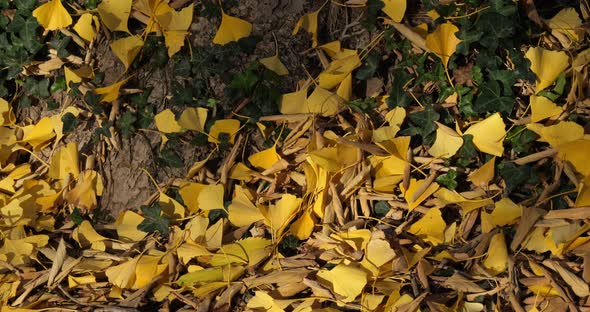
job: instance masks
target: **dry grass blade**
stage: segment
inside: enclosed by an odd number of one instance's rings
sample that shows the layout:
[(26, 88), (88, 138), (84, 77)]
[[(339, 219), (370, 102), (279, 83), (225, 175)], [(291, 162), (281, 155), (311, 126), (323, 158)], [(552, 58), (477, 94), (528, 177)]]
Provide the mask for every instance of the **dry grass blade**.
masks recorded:
[(65, 242), (62, 237), (59, 243), (57, 250), (57, 251), (53, 260), (53, 264), (49, 272), (48, 280), (47, 284), (49, 289), (51, 289), (55, 286), (53, 284), (57, 275), (62, 267), (62, 266), (67, 255), (66, 252), (66, 247)]

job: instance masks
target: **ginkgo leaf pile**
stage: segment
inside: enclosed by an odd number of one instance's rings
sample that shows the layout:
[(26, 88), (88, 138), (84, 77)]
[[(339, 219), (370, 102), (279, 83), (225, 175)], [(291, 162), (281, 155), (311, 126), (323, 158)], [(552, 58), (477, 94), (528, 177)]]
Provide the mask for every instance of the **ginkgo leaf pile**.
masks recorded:
[[(15, 105), (8, 98), (0, 99), (0, 300), (2, 311), (26, 311), (54, 309), (134, 309), (148, 305), (166, 310), (337, 311), (554, 311), (587, 309), (590, 292), (590, 225), (590, 166), (585, 156), (590, 145), (586, 124), (590, 114), (586, 83), (590, 51), (585, 49), (583, 27), (590, 11), (588, 5), (560, 10), (553, 18), (541, 22), (550, 30), (535, 37), (535, 44), (522, 45), (522, 61), (505, 49), (461, 52), (474, 42), (462, 21), (489, 9), (499, 16), (508, 16), (518, 9), (507, 1), (491, 1), (489, 6), (475, 7), (466, 4), (446, 18), (433, 11), (427, 12), (431, 23), (413, 27), (405, 21), (406, 1), (386, 0), (382, 3), (383, 26), (399, 32), (396, 38), (410, 44), (412, 50), (388, 52), (383, 58), (401, 65), (409, 55), (423, 55), (422, 63), (440, 71), (424, 79), (395, 74), (386, 95), (380, 87), (368, 92), (370, 82), (359, 82), (355, 73), (367, 65), (367, 56), (386, 35), (380, 34), (363, 50), (350, 49), (342, 40), (324, 40), (319, 17), (329, 5), (362, 6), (366, 2), (328, 3), (302, 16), (293, 27), (293, 36), (310, 33), (310, 46), (322, 67), (313, 70), (289, 92), (282, 93), (277, 114), (256, 119), (235, 112), (222, 118), (213, 107), (162, 108), (154, 117), (153, 128), (164, 146), (168, 140), (197, 134), (206, 136), (209, 150), (179, 177), (158, 183), (150, 176), (156, 190), (144, 206), (115, 215), (115, 221), (104, 224), (91, 219), (106, 188), (99, 157), (85, 153), (74, 137), (65, 133), (64, 115), (89, 118), (88, 106), (67, 103), (35, 120), (17, 118)], [(104, 105), (119, 106), (123, 86), (133, 80), (133, 63), (142, 50), (147, 34), (163, 35), (169, 57), (181, 53), (194, 15), (194, 4), (182, 7), (177, 0), (102, 0), (96, 10), (75, 10), (59, 0), (49, 0), (31, 13), (46, 31), (61, 31), (80, 38), (74, 42), (83, 47), (91, 47), (104, 32), (119, 33), (108, 44), (127, 72), (111, 85), (97, 88), (91, 82), (95, 76), (92, 62), (54, 59), (47, 72), (63, 69), (68, 88), (73, 81), (82, 93), (95, 94)], [(220, 27), (211, 42), (222, 46), (249, 36), (256, 25), (221, 10)], [(512, 109), (469, 111), (464, 105), (466, 84), (475, 89), (478, 100), (491, 92), (501, 97), (514, 93)], [(486, 72), (471, 71), (470, 78), (460, 77), (459, 62), (491, 63), (486, 53), (505, 58), (506, 69)], [(282, 76), (290, 74), (277, 47), (273, 56), (259, 59), (260, 64)], [(367, 93), (378, 106), (367, 113), (354, 110), (349, 103)], [(516, 79), (522, 62), (537, 80)], [(418, 65), (408, 64), (405, 73), (419, 73)], [(142, 27), (128, 28), (134, 18)], [(422, 97), (429, 92), (440, 96)]]

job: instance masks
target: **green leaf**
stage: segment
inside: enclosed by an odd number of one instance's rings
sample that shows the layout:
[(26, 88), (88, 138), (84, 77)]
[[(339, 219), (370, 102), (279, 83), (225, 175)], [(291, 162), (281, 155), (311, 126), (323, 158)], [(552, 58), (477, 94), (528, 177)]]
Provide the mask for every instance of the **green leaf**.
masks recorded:
[(453, 190), (458, 186), (458, 184), (456, 180), (457, 176), (457, 172), (456, 171), (451, 169), (447, 173), (436, 178), (436, 182), (437, 182), (447, 187), (448, 189)]
[(135, 114), (129, 111), (127, 111), (121, 115), (118, 119), (116, 123), (117, 126), (121, 133), (124, 138), (129, 138), (134, 134), (136, 129), (135, 130), (134, 124), (137, 120)]
[(358, 69), (356, 74), (356, 78), (360, 80), (367, 80), (373, 77), (378, 70), (381, 59), (381, 55), (377, 53), (372, 53), (364, 60), (362, 66)]
[(84, 220), (80, 209), (76, 207), (70, 215), (71, 220), (73, 221), (75, 225), (80, 225)]
[(157, 232), (164, 236), (168, 235), (171, 222), (169, 218), (161, 214), (161, 207), (158, 202), (156, 202), (148, 206), (141, 206), (141, 210), (145, 219), (137, 226), (138, 230), (149, 233)]
[(533, 167), (528, 165), (518, 166), (510, 162), (504, 161), (498, 165), (498, 172), (504, 180), (506, 184), (505, 194), (509, 194), (513, 192), (518, 186), (525, 184), (534, 184), (537, 182), (538, 178)]
[(32, 11), (32, 10), (35, 6), (37, 1), (35, 0), (15, 0), (13, 1), (18, 10), (27, 11)]
[(46, 78), (39, 80), (34, 79), (36, 78), (31, 77), (27, 77), (25, 81), (24, 87), (27, 92), (31, 95), (41, 98), (46, 98), (50, 96), (49, 91), (49, 84), (50, 82), (48, 78)]
[(514, 104), (514, 99), (511, 97), (503, 96), (501, 91), (500, 84), (495, 80), (489, 80), (480, 86), (479, 92), (476, 100), (474, 110), (480, 113), (491, 112), (498, 112), (509, 113), (512, 111)]
[(390, 205), (385, 201), (377, 201), (377, 202), (374, 207), (374, 211), (376, 219), (377, 218), (384, 218), (391, 209)]
[(389, 94), (389, 98), (387, 100), (388, 107), (391, 109), (397, 107), (408, 107), (411, 102), (411, 98), (404, 89), (404, 85), (410, 80), (410, 76), (402, 70), (394, 72), (394, 75), (392, 88)]
[(473, 142), (473, 135), (467, 134), (463, 136), (464, 143), (458, 152), (459, 159), (457, 161), (458, 164), (463, 167), (466, 167), (473, 162), (473, 160), (477, 155), (477, 151)]
[(57, 77), (53, 83), (50, 88), (50, 92), (51, 94), (55, 93), (59, 91), (65, 90), (67, 89), (66, 84), (65, 77), (61, 76), (59, 77)]
[(525, 128), (525, 126), (516, 126), (510, 131), (508, 133), (506, 137), (510, 143), (514, 152), (518, 154), (523, 153), (529, 154), (532, 153), (532, 148), (534, 143), (539, 137), (536, 133)]
[(70, 112), (68, 112), (62, 116), (61, 120), (63, 123), (63, 134), (68, 133), (74, 131), (79, 122), (75, 115)]
[(160, 155), (157, 162), (164, 166), (175, 168), (180, 168), (184, 166), (184, 164), (182, 160), (173, 150), (169, 149), (165, 149), (160, 152)]
[(436, 126), (434, 122), (440, 120), (440, 114), (436, 112), (432, 106), (428, 106), (427, 108), (421, 111), (416, 112), (409, 115), (409, 119), (423, 139), (434, 132), (436, 130)]

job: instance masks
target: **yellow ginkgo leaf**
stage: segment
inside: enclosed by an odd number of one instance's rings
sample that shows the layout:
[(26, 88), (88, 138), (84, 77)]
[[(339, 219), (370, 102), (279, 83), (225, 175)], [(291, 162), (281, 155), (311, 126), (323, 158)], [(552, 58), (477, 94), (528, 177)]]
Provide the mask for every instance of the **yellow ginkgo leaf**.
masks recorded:
[(506, 134), (505, 125), (503, 120), (499, 113), (495, 113), (487, 118), (469, 127), (465, 134), (469, 134), (473, 136), (473, 144), (482, 152), (497, 156), (502, 156), (504, 150), (503, 141)]
[(558, 155), (559, 159), (567, 161), (572, 164), (572, 165), (577, 172), (583, 176), (590, 176), (590, 161), (588, 161), (587, 152), (590, 148), (590, 140), (584, 139), (579, 140), (573, 141), (560, 145), (558, 149)]
[(339, 111), (341, 104), (341, 99), (335, 94), (325, 89), (317, 86), (312, 93), (305, 101), (304, 107), (308, 107), (306, 113), (310, 113), (319, 114), (324, 117), (329, 116), (335, 115)]
[(522, 215), (522, 207), (516, 204), (508, 198), (504, 198), (499, 201), (495, 203), (495, 207), (491, 214), (490, 214), (492, 222), (497, 226), (502, 226), (511, 224), (515, 224)]
[(301, 17), (298, 21), (293, 31), (292, 35), (296, 35), (302, 27), (308, 32), (312, 34), (312, 47), (316, 47), (318, 43), (317, 39), (318, 27), (318, 17), (320, 10), (318, 10), (307, 14)]
[(349, 73), (342, 81), (338, 87), (336, 91), (336, 94), (341, 98), (346, 101), (350, 101), (352, 98), (352, 73)]
[[(401, 127), (406, 117), (406, 110), (402, 107), (397, 106), (386, 114), (385, 119), (390, 125), (395, 126)], [(382, 100), (385, 101), (385, 99)]]
[(389, 141), (395, 138), (395, 136), (398, 132), (401, 129), (397, 126), (383, 126), (381, 127), (376, 129), (372, 131), (372, 141), (375, 143), (380, 143), (384, 141)]
[(487, 256), (482, 264), (491, 274), (496, 275), (505, 272), (507, 268), (508, 264), (508, 254), (505, 239), (503, 232), (501, 232), (494, 235), (491, 240), (488, 250)]
[(260, 211), (260, 209), (253, 204), (248, 194), (248, 190), (238, 185), (237, 184), (234, 190), (234, 195), (231, 203), (228, 208), (228, 218), (231, 223), (236, 226), (240, 227), (244, 226), (248, 226), (256, 222), (264, 219), (264, 217)]
[[(157, 20), (164, 32), (165, 44), (168, 49), (168, 56), (171, 57), (179, 51), (184, 45), (184, 40), (189, 33), (188, 31), (192, 21), (194, 9), (194, 3), (178, 11), (171, 9), (164, 14), (157, 15)], [(167, 6), (167, 4), (162, 4), (159, 6)]]
[(265, 218), (265, 222), (271, 229), (274, 240), (278, 239), (289, 222), (297, 212), (303, 200), (291, 194), (283, 194), (280, 198), (274, 205), (270, 205), (261, 210)]
[(431, 195), (437, 191), (439, 187), (438, 183), (434, 182), (429, 185), (424, 189), (423, 184), (426, 183), (425, 180), (421, 180), (411, 179), (407, 191), (402, 185), (401, 189), (404, 195), (405, 199), (409, 206), (410, 211), (418, 206)]
[(208, 110), (202, 107), (192, 108), (194, 107), (189, 107), (184, 110), (178, 120), (178, 124), (185, 129), (203, 132), (205, 124), (207, 118)]
[(279, 109), (282, 114), (291, 114), (308, 113), (307, 108), (306, 110), (305, 103), (307, 98), (308, 88), (303, 88), (294, 92), (283, 94), (281, 98)]
[(50, 166), (48, 173), (49, 177), (56, 179), (66, 180), (70, 175), (75, 179), (77, 179), (79, 175), (78, 153), (77, 144), (74, 142), (70, 142), (65, 146), (61, 148), (52, 156)]
[(135, 275), (136, 277), (132, 287), (132, 289), (139, 289), (143, 287), (151, 282), (165, 271), (167, 271), (168, 267), (168, 261), (166, 261), (167, 257), (166, 258), (163, 253), (160, 255), (142, 255), (138, 261), (135, 270)]
[(535, 123), (547, 118), (561, 114), (564, 110), (547, 98), (542, 96), (537, 96), (533, 95), (530, 97), (531, 115), (531, 122)]
[(319, 74), (318, 79), (319, 86), (324, 89), (331, 90), (343, 81), (352, 71), (360, 66), (361, 62), (359, 57), (356, 53), (352, 55), (345, 58), (335, 60), (330, 63), (326, 69)]
[(530, 47), (524, 56), (531, 62), (530, 69), (534, 72), (537, 77), (536, 84), (536, 92), (538, 93), (553, 84), (553, 83), (558, 77), (569, 65), (568, 61), (569, 59), (568, 55), (562, 51), (552, 51), (537, 47)]
[(383, 0), (384, 7), (383, 5), (382, 11), (391, 18), (394, 22), (399, 23), (403, 18), (406, 10), (407, 0)]
[(116, 286), (124, 289), (127, 288), (131, 288), (135, 282), (136, 276), (136, 267), (141, 255), (139, 255), (134, 258), (130, 260), (124, 262), (116, 266), (109, 267), (105, 272), (109, 282)]
[(199, 210), (199, 206), (198, 197), (200, 193), (207, 185), (198, 183), (189, 182), (181, 186), (179, 190), (179, 193), (185, 205), (189, 211), (194, 213)]
[(235, 137), (240, 128), (240, 124), (239, 120), (233, 119), (217, 119), (211, 127), (209, 132), (208, 141), (214, 143), (220, 143), (220, 134), (226, 134), (228, 137), (228, 142), (233, 145)]
[(114, 31), (121, 31), (129, 33), (128, 24), (128, 19), (131, 12), (132, 0), (103, 0), (97, 7), (101, 20), (109, 30)]
[(108, 240), (107, 238), (97, 233), (90, 222), (85, 220), (77, 227), (76, 227), (72, 233), (72, 238), (82, 247), (86, 247), (96, 243)]
[(154, 116), (154, 121), (157, 128), (160, 132), (165, 133), (175, 133), (182, 132), (182, 128), (180, 124), (176, 121), (174, 113), (170, 109), (166, 109)]
[(101, 102), (114, 102), (117, 98), (118, 100), (120, 88), (131, 78), (128, 78), (112, 84), (108, 86), (95, 89), (95, 93), (101, 95), (102, 95), (101, 100)]
[(322, 279), (331, 283), (334, 292), (345, 297), (342, 301), (345, 302), (350, 302), (355, 300), (362, 292), (367, 283), (367, 273), (364, 269), (353, 264), (347, 265), (342, 263), (330, 270), (322, 270), (317, 273), (318, 278)]
[(444, 242), (445, 238), (445, 234), (446, 224), (442, 216), (441, 212), (439, 208), (432, 208), (427, 211), (425, 215), (416, 222), (412, 224), (408, 230), (408, 232), (413, 234), (417, 236), (426, 242), (428, 242), (435, 246)]
[(547, 25), (551, 28), (551, 32), (560, 42), (565, 48), (569, 48), (573, 43), (578, 43), (580, 36), (579, 31), (581, 28), (582, 22), (575, 8), (564, 8), (559, 12), (552, 18), (547, 21)]
[(144, 221), (144, 217), (132, 211), (128, 210), (121, 213), (114, 224), (116, 229), (119, 240), (130, 242), (137, 242), (142, 240), (147, 234), (147, 233), (138, 229), (138, 225)]
[(94, 78), (94, 73), (91, 67), (87, 65), (83, 65), (77, 69), (70, 68), (64, 65), (64, 70), (66, 83), (68, 92), (70, 89), (70, 83), (79, 83), (83, 81), (83, 79), (90, 79)]
[(202, 188), (198, 196), (199, 209), (207, 211), (215, 209), (224, 209), (224, 186), (221, 184), (217, 184), (213, 185), (208, 185)]
[(222, 12), (222, 19), (221, 24), (213, 40), (213, 43), (221, 45), (224, 45), (230, 42), (237, 41), (242, 38), (247, 37), (251, 34), (252, 28), (252, 24), (242, 19), (230, 16)]
[(93, 170), (85, 170), (79, 177), (75, 187), (66, 194), (66, 200), (71, 204), (85, 210), (91, 210), (97, 207), (97, 196), (102, 196), (103, 186), (102, 178), (99, 173)]
[(429, 154), (437, 158), (449, 158), (455, 155), (458, 150), (460, 149), (463, 144), (463, 138), (454, 130), (440, 123), (436, 122), (438, 128), (436, 132), (436, 138), (434, 143), (428, 151)]
[(43, 117), (39, 122), (26, 131), (22, 141), (28, 143), (36, 150), (37, 150), (50, 140), (54, 138), (56, 134), (55, 133), (53, 128), (53, 124), (50, 117)]
[(119, 59), (124, 65), (127, 70), (130, 67), (133, 61), (143, 47), (144, 43), (140, 37), (132, 35), (132, 36), (125, 37), (114, 41), (110, 45), (113, 52)]
[(82, 38), (88, 42), (90, 42), (94, 40), (100, 28), (100, 23), (97, 17), (89, 13), (83, 13), (80, 17), (76, 23), (73, 28), (78, 34)]
[(185, 215), (185, 208), (177, 201), (167, 195), (163, 192), (159, 192), (158, 202), (162, 208), (161, 213), (173, 219), (173, 220), (183, 218)]
[(46, 3), (40, 6), (33, 11), (32, 14), (38, 20), (39, 24), (43, 26), (47, 30), (56, 30), (61, 28), (65, 28), (72, 24), (72, 19), (70, 15), (61, 2), (61, 0), (51, 0)]
[(495, 161), (496, 157), (492, 157), (491, 159), (482, 166), (470, 174), (467, 180), (471, 182), (478, 187), (485, 188), (493, 178), (494, 176), (495, 165)]
[(367, 245), (366, 249), (366, 253), (365, 257), (371, 264), (378, 268), (390, 261), (396, 256), (395, 251), (391, 247), (389, 242), (383, 239), (372, 239)]
[(283, 64), (279, 58), (278, 54), (276, 54), (270, 57), (260, 59), (259, 62), (265, 66), (268, 69), (274, 72), (278, 75), (280, 76), (284, 76), (289, 74), (289, 72), (285, 65)]
[(248, 158), (248, 160), (254, 167), (264, 169), (268, 169), (278, 161), (281, 159), (281, 158), (276, 151), (276, 146), (273, 145), (272, 147), (251, 155)]
[(456, 37), (455, 33), (460, 30), (453, 24), (449, 22), (442, 24), (440, 24), (434, 32), (426, 36), (426, 46), (441, 59), (446, 70), (448, 63), (451, 56), (455, 53), (457, 46), (462, 40)]
[(310, 212), (306, 211), (295, 221), (291, 225), (289, 229), (290, 233), (292, 234), (300, 240), (305, 240), (310, 237), (313, 232), (315, 225), (314, 219), (312, 217)]
[(526, 128), (536, 133), (540, 136), (539, 141), (549, 143), (553, 147), (557, 147), (566, 143), (572, 142), (584, 138), (584, 128), (580, 125), (574, 122), (568, 121), (563, 121), (554, 125), (545, 127), (539, 124), (528, 124)]

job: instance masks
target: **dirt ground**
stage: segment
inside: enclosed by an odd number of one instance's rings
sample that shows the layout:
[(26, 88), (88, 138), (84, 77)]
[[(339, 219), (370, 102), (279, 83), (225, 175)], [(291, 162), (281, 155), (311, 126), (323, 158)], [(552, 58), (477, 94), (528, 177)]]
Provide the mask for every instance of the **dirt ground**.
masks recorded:
[[(116, 216), (122, 211), (130, 209), (136, 210), (149, 199), (156, 189), (142, 168), (150, 172), (159, 183), (165, 183), (172, 178), (184, 175), (193, 163), (205, 157), (208, 147), (185, 144), (182, 149), (176, 151), (183, 160), (186, 167), (174, 169), (157, 167), (155, 161), (161, 138), (156, 132), (140, 131), (128, 140), (123, 139), (118, 150), (112, 149), (105, 153), (104, 162), (100, 165), (105, 183), (105, 191), (99, 203), (100, 208), (112, 216)], [(314, 76), (322, 67), (315, 52), (311, 48), (311, 39), (309, 34), (303, 31), (293, 37), (292, 32), (298, 19), (303, 15), (321, 7), (325, 1), (275, 0), (246, 0), (227, 10), (228, 14), (242, 18), (253, 24), (253, 34), (263, 38), (257, 45), (254, 53), (241, 58), (241, 64), (235, 64), (235, 68), (243, 68), (256, 59), (272, 56), (275, 51), (275, 36), (281, 59), (291, 73), (281, 81), (281, 93), (293, 91), (298, 80), (307, 78), (306, 70)], [(319, 41), (324, 43), (339, 38), (346, 48), (363, 48), (370, 40), (371, 34), (363, 28), (358, 23), (364, 15), (364, 9), (347, 8), (329, 2), (319, 15)], [(167, 66), (153, 71), (148, 79), (142, 79), (141, 73), (133, 80), (135, 84), (133, 88), (143, 89), (149, 87), (153, 88), (149, 101), (160, 111), (170, 106), (171, 84), (174, 78), (172, 72), (171, 61)], [(104, 37), (97, 45), (97, 70), (105, 73), (105, 85), (115, 82), (124, 72), (124, 68), (111, 51)], [(191, 32), (190, 40), (193, 46), (206, 46), (210, 45), (220, 22), (220, 18), (208, 18), (199, 16), (195, 11)], [(217, 100), (223, 105), (231, 107), (237, 103), (227, 103), (224, 98), (225, 83), (218, 77), (213, 76), (209, 78)], [(99, 151), (87, 151), (94, 154)], [(91, 144), (86, 140), (87, 147)]]

